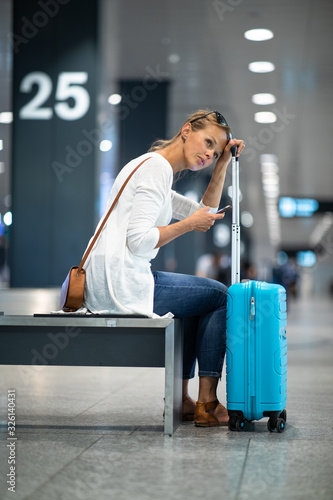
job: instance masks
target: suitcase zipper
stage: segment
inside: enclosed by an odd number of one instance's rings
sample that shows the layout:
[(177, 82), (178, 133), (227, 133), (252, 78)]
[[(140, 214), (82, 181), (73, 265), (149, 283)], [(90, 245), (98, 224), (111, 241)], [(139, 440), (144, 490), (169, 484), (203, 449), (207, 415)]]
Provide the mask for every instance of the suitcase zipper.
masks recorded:
[(256, 298), (260, 299), (258, 292), (258, 285), (255, 281), (252, 286), (250, 298), (250, 324), (249, 326), (251, 334), (251, 339), (249, 347), (249, 398), (248, 403), (249, 407), (248, 411), (251, 416), (258, 414), (258, 405), (260, 401), (260, 394), (259, 373), (260, 367), (258, 362), (260, 358), (260, 352), (258, 343), (260, 335), (259, 328), (261, 327), (257, 324), (256, 315)]
[(255, 301), (254, 297), (251, 297), (250, 315), (250, 320), (253, 320), (255, 315)]

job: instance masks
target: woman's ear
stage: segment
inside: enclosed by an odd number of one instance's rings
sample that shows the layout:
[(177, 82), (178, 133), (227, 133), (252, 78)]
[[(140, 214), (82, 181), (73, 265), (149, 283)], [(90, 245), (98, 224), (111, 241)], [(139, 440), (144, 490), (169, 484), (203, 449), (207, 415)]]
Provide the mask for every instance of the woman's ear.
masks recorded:
[(185, 124), (184, 124), (182, 128), (181, 135), (183, 140), (187, 140), (186, 139), (192, 128), (190, 123), (189, 122)]

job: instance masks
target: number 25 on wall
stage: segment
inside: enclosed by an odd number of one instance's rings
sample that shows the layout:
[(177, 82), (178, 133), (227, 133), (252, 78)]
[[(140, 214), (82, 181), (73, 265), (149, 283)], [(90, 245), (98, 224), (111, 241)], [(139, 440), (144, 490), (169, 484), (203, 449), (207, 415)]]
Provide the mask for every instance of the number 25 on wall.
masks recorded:
[[(61, 72), (58, 77), (55, 93), (55, 101), (61, 101), (54, 104), (54, 112), (61, 119), (69, 121), (77, 120), (83, 117), (88, 111), (90, 104), (90, 97), (86, 88), (82, 87), (88, 80), (88, 72)], [(38, 85), (38, 91), (31, 100), (20, 109), (19, 116), (21, 119), (44, 120), (48, 120), (52, 118), (53, 114), (53, 109), (50, 107), (43, 107), (43, 105), (50, 97), (53, 89), (53, 85), (50, 76), (42, 72), (33, 72), (26, 75), (23, 79), (20, 86), (20, 92), (29, 93), (33, 90), (34, 85)], [(70, 99), (74, 100), (74, 105), (70, 106), (67, 100)]]

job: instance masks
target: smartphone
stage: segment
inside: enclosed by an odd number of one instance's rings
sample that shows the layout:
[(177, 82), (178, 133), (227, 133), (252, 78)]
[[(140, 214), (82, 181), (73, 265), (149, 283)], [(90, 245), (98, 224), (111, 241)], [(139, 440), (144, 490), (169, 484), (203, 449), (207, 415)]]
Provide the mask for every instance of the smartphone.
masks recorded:
[(216, 213), (222, 213), (226, 212), (226, 211), (231, 209), (233, 207), (230, 205), (228, 205), (218, 210)]

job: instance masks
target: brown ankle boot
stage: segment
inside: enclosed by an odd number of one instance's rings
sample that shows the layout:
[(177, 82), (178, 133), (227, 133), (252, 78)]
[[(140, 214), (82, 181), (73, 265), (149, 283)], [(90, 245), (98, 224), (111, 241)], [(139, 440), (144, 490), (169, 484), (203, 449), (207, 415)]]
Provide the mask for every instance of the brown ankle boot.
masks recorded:
[(196, 426), (205, 427), (215, 426), (219, 426), (219, 422), (217, 418), (213, 415), (207, 412), (210, 410), (214, 410), (219, 403), (217, 399), (214, 401), (206, 403), (202, 402), (196, 402), (196, 408), (194, 416), (194, 422)]

